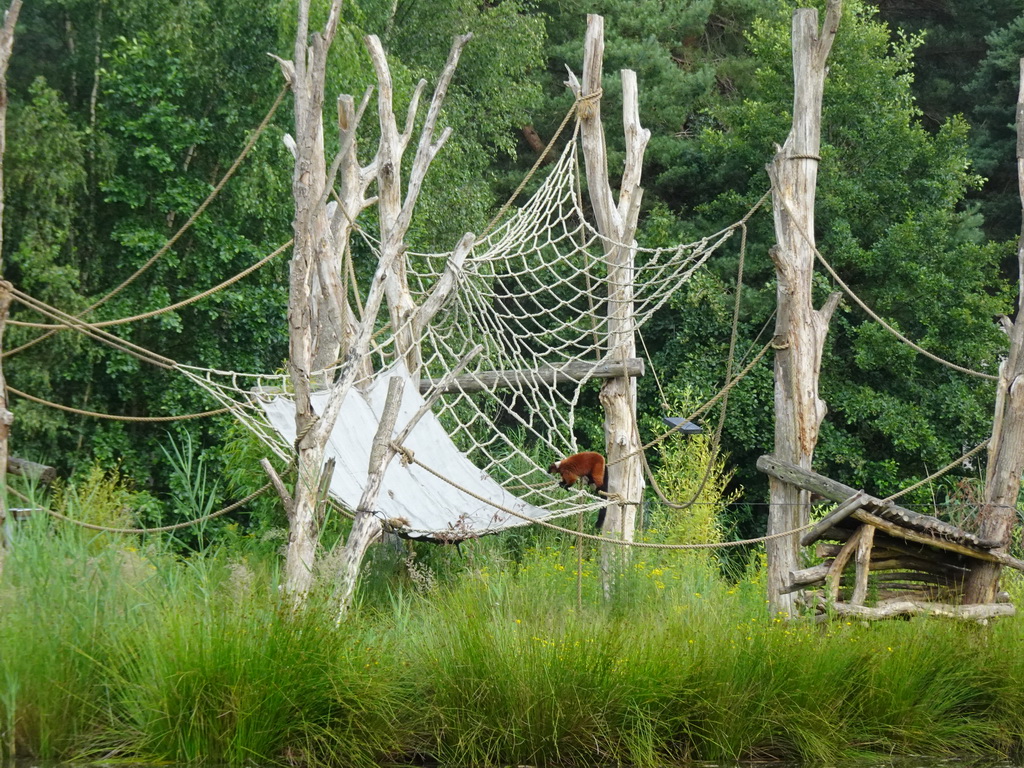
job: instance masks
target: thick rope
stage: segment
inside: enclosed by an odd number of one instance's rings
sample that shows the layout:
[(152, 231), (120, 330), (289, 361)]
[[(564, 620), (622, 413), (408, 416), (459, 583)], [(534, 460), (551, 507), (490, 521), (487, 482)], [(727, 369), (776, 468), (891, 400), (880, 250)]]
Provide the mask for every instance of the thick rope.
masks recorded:
[(722, 549), (759, 543), (796, 534), (809, 529), (817, 523), (813, 522), (799, 528), (756, 538), (718, 543), (670, 544), (631, 541), (589, 534), (559, 526), (552, 523), (525, 515), (478, 494), (463, 486), (418, 460), (412, 452), (403, 446), (391, 442), (391, 448), (403, 456), (403, 461), (415, 464), (436, 477), (469, 496), (513, 517), (576, 537), (582, 540), (589, 540), (629, 547), (650, 549), (677, 550)]
[(151, 528), (122, 528), (103, 526), (84, 522), (67, 516), (52, 510), (45, 510), (48, 514), (55, 518), (89, 530), (111, 533), (128, 534), (151, 534), (168, 532), (178, 530), (202, 523), (226, 514), (253, 500), (272, 487), (272, 483), (269, 482), (259, 489), (240, 500), (215, 512), (181, 523), (166, 526)]
[(925, 478), (883, 499), (882, 503), (890, 502), (946, 474), (974, 456), (989, 445), (990, 440), (985, 440), (963, 455)]
[[(128, 278), (108, 293), (81, 312), (75, 319), (79, 319), (113, 298), (137, 279), (172, 248), (180, 238), (192, 225), (216, 197), (237, 170), (268, 125), (288, 90), (287, 84), (281, 90), (267, 114), (248, 141), (242, 151), (207, 197), (179, 230), (146, 262)], [(57, 332), (55, 328), (20, 346), (0, 354), (1, 359), (25, 350)]]
[(965, 374), (988, 380), (998, 380), (998, 376), (977, 371), (956, 364), (930, 352), (914, 342), (897, 330), (876, 313), (841, 279), (836, 271), (820, 252), (802, 225), (793, 213), (784, 197), (780, 193), (779, 198), (803, 239), (812, 249), (816, 257), (842, 289), (874, 320), (899, 340), (922, 355), (940, 364)]
[[(199, 294), (165, 307), (138, 315), (116, 319), (87, 323), (90, 328), (101, 328), (124, 324), (147, 319), (174, 311), (197, 302), (231, 286), (266, 264), (289, 248), (294, 240), (290, 240), (268, 255), (239, 273), (217, 285)], [(13, 320), (8, 320), (8, 325), (45, 329), (60, 329), (69, 328), (69, 324), (50, 324)]]
[(203, 412), (173, 416), (151, 417), (139, 417), (108, 414), (84, 410), (52, 402), (23, 392), (7, 385), (7, 392), (42, 405), (73, 414), (95, 418), (118, 421), (141, 423), (157, 423), (179, 421), (195, 419), (227, 413), (234, 410), (228, 407)]
[(11, 292), (15, 299), (43, 315), (68, 324), (68, 327), (105, 344), (148, 363), (167, 369), (173, 369), (178, 364), (172, 360), (99, 329), (93, 329), (90, 324), (80, 319), (62, 312), (26, 294), (15, 287)]

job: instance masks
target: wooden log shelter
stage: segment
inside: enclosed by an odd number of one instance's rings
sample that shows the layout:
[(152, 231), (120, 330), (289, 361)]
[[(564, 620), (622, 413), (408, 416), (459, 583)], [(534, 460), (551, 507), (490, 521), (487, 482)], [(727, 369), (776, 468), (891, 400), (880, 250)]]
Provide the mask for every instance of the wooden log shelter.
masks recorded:
[(999, 616), (1013, 616), (1015, 609), (1003, 592), (994, 603), (964, 604), (964, 584), (973, 564), (983, 562), (1024, 571), (1024, 561), (995, 550), (1000, 545), (931, 516), (917, 513), (772, 456), (761, 456), (756, 467), (770, 476), (839, 503), (831, 513), (801, 535), (800, 546), (813, 548), (818, 564), (790, 572), (785, 592), (803, 591), (804, 603), (815, 608), (819, 615), (849, 616), (870, 619), (915, 615), (935, 615), (982, 621)]

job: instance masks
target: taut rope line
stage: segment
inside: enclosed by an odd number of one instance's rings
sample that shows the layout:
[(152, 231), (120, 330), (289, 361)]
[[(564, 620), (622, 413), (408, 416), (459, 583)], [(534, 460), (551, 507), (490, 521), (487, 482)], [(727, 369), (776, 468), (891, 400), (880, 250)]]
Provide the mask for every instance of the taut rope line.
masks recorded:
[(989, 445), (990, 440), (986, 439), (965, 454), (923, 479), (883, 499), (882, 503), (890, 502), (918, 488), (947, 473), (972, 457)]
[(26, 393), (7, 385), (6, 390), (10, 393), (22, 398), (59, 410), (79, 415), (108, 420), (141, 423), (155, 423), (179, 421), (195, 419), (227, 413), (233, 409), (227, 407), (203, 412), (173, 416), (151, 417), (141, 417), (107, 414), (84, 410), (52, 402)]
[(639, 542), (605, 537), (573, 530), (525, 515), (475, 493), (452, 480), (417, 459), (411, 451), (396, 443), (391, 443), (391, 448), (403, 456), (403, 461), (415, 464), (444, 482), (473, 498), (512, 516), (538, 525), (583, 539), (629, 547), (653, 549), (676, 550), (714, 549), (727, 548), (754, 544), (803, 532), (814, 526), (816, 521), (799, 528), (750, 539), (716, 543), (674, 544), (661, 544), (650, 542)]
[(135, 357), (141, 360), (166, 369), (174, 369), (178, 364), (172, 360), (99, 329), (93, 330), (90, 324), (75, 317), (62, 312), (28, 295), (16, 288), (11, 288), (12, 297), (43, 315), (68, 324), (68, 326), (94, 339)]
[[(91, 312), (117, 295), (146, 271), (160, 258), (165, 255), (206, 209), (234, 174), (268, 125), (288, 90), (287, 85), (282, 88), (270, 109), (241, 152), (212, 191), (176, 233), (151, 257), (134, 273), (111, 291), (81, 312), (73, 319), (78, 319)], [(20, 346), (3, 352), (0, 357), (1, 359), (25, 350), (57, 332), (57, 329), (53, 329)]]
[[(151, 318), (179, 309), (199, 301), (229, 287), (263, 266), (289, 248), (294, 243), (291, 239), (276, 250), (236, 275), (209, 289), (186, 299), (160, 309), (133, 316), (89, 323), (87, 325), (92, 328), (101, 328), (124, 324)], [(46, 329), (57, 329), (70, 328), (69, 324), (56, 324), (36, 323), (8, 319), (7, 324), (16, 326)]]
[(794, 215), (785, 199), (780, 196), (784, 207), (803, 238), (812, 249), (816, 257), (842, 289), (874, 320), (899, 340), (919, 353), (936, 362), (959, 372), (980, 378), (994, 381), (998, 380), (998, 376), (977, 371), (964, 367), (944, 359), (920, 346), (898, 331), (870, 308), (842, 279), (831, 265), (824, 257), (809, 236), (802, 225)]
[(103, 526), (80, 521), (47, 508), (46, 512), (54, 518), (88, 529), (102, 532), (128, 534), (148, 534), (168, 532), (178, 530), (202, 523), (228, 513), (251, 501), (272, 487), (272, 483), (268, 483), (239, 501), (217, 511), (191, 520), (176, 524), (153, 528), (120, 528)]

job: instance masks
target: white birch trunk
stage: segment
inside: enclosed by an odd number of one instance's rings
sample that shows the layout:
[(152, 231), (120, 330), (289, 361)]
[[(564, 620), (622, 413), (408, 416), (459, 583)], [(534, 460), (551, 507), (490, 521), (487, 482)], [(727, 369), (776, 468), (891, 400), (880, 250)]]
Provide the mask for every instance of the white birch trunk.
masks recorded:
[[(381, 131), (378, 159), (378, 184), (382, 258), (393, 261), (394, 267), (388, 274), (386, 283), (389, 315), (396, 342), (396, 354), (411, 375), (418, 376), (421, 368), (420, 331), (444, 302), (427, 300), (421, 308), (416, 306), (409, 289), (404, 258), (405, 240), (425, 177), (433, 160), (450, 136), (451, 128), (446, 128), (437, 135), (437, 124), (445, 97), (462, 51), (473, 35), (467, 34), (455, 38), (447, 62), (440, 75), (424, 121), (407, 183), (403, 188), (401, 173), (403, 156), (412, 138), (419, 101), (426, 84), (422, 79), (418, 84), (407, 112), (404, 129), (399, 131), (394, 113), (391, 74), (382, 45), (376, 36), (367, 36), (366, 41), (378, 80), (378, 115)], [(454, 281), (440, 281), (433, 291), (446, 295), (454, 286)], [(456, 250), (457, 257), (465, 258), (469, 249)]]
[[(300, 0), (294, 61), (278, 60), (295, 94), (295, 139), (286, 138), (295, 158), (293, 181), (295, 246), (291, 265), (289, 307), (289, 371), (295, 398), (297, 482), (290, 503), (289, 537), (285, 569), (285, 588), (300, 602), (310, 589), (322, 522), (316, 498), (323, 471), (325, 446), (343, 402), (354, 383), (373, 373), (369, 349), (379, 310), (386, 294), (400, 354), (412, 373), (419, 373), (419, 331), (441, 307), (456, 283), (449, 273), (439, 282), (421, 308), (413, 304), (405, 276), (404, 240), (425, 174), (449, 134), (449, 129), (434, 137), (441, 106), (462, 48), (471, 36), (457, 37), (428, 111), (404, 199), (400, 175), (402, 155), (412, 135), (423, 81), (417, 88), (400, 134), (393, 116), (390, 74), (382, 47), (375, 37), (366, 38), (379, 82), (378, 114), (382, 136), (375, 159), (363, 168), (358, 165), (355, 132), (369, 97), (368, 93), (357, 111), (350, 95), (338, 100), (339, 154), (329, 170), (326, 165), (322, 125), (327, 55), (339, 21), (341, 0), (333, 0), (324, 32), (309, 33), (309, 0)], [(379, 204), (383, 249), (360, 318), (349, 305), (341, 276), (345, 254), (357, 215), (373, 203)], [(313, 413), (310, 394), (315, 387), (329, 387), (330, 393), (323, 414)], [(456, 271), (472, 246), (472, 236), (466, 236), (447, 267)], [(336, 179), (341, 182), (338, 202), (327, 204)], [(366, 198), (367, 188), (376, 180), (380, 192), (378, 198)], [(322, 373), (340, 357), (338, 373)]]

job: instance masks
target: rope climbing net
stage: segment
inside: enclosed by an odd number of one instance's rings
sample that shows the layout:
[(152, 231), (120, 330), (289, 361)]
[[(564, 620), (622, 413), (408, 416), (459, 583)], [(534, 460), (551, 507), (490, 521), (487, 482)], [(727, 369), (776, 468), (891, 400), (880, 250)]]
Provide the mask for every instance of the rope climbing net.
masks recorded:
[[(401, 357), (396, 339), (403, 334), (415, 335), (422, 362), (420, 373), (425, 389), (462, 361), (466, 370), (435, 402), (434, 413), (455, 444), (472, 462), (516, 496), (554, 516), (595, 509), (608, 501), (581, 489), (562, 490), (545, 468), (549, 462), (582, 449), (576, 438), (577, 414), (582, 403), (594, 409), (599, 369), (627, 362), (614, 359), (608, 316), (617, 302), (631, 302), (631, 333), (639, 330), (697, 270), (743, 226), (756, 207), (739, 222), (693, 242), (660, 249), (610, 241), (589, 224), (582, 198), (578, 142), (570, 141), (530, 199), (477, 242), (454, 275), (456, 285), (443, 308), (425, 328), (385, 326), (375, 335), (362, 386)], [(288, 393), (287, 374), (257, 375), (178, 365), (180, 370), (230, 408), (281, 457), (291, 456), (289, 441), (268, 425), (260, 400)], [(441, 280), (450, 279), (452, 252), (409, 252), (405, 255), (408, 280), (414, 302), (421, 306)], [(609, 293), (609, 273), (614, 269), (607, 254), (622, 247), (633, 250), (633, 274), (618, 277), (629, 289)], [(361, 231), (365, 245), (379, 255), (381, 245)], [(322, 380), (333, 381), (341, 367), (323, 371)], [(478, 344), (483, 350), (466, 360)]]

